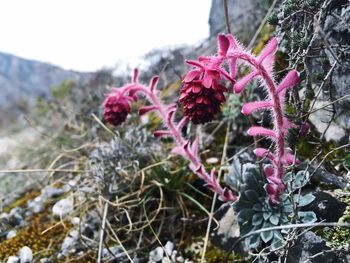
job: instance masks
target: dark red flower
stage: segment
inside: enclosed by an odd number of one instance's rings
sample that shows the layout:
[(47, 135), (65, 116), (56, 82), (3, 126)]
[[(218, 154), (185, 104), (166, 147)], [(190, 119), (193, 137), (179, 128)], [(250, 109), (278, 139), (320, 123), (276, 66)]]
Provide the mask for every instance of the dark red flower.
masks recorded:
[(130, 111), (130, 104), (134, 99), (134, 98), (127, 96), (123, 95), (121, 92), (114, 88), (113, 92), (109, 93), (106, 98), (103, 104), (104, 108), (104, 113), (103, 111), (105, 121), (113, 125), (118, 125), (124, 122), (125, 121), (127, 116)]
[(220, 73), (216, 70), (208, 70), (196, 69), (188, 72), (183, 81), (183, 86), (180, 91), (180, 97), (179, 101), (183, 104), (184, 110), (184, 115), (189, 117), (190, 120), (195, 124), (202, 124), (211, 121), (217, 113), (221, 111), (221, 106), (225, 99), (224, 92), (227, 92), (227, 88), (220, 84)]

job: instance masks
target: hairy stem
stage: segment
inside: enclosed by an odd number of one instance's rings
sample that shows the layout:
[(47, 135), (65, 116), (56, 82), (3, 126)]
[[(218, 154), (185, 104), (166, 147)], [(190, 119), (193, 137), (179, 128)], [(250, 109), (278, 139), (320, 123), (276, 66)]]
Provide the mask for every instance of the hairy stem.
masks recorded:
[(171, 135), (175, 140), (177, 144), (182, 150), (182, 155), (190, 161), (190, 167), (200, 178), (204, 180), (211, 190), (218, 194), (221, 200), (226, 201), (235, 201), (237, 197), (230, 191), (221, 187), (214, 176), (208, 173), (205, 169), (198, 156), (191, 148), (190, 142), (182, 137), (181, 130), (174, 122), (172, 116), (173, 113), (169, 113), (169, 110), (163, 105), (158, 97), (153, 90), (146, 86), (135, 83), (124, 87), (123, 92), (124, 94), (133, 93), (139, 92), (145, 95), (146, 97), (159, 113), (165, 125), (168, 129)]

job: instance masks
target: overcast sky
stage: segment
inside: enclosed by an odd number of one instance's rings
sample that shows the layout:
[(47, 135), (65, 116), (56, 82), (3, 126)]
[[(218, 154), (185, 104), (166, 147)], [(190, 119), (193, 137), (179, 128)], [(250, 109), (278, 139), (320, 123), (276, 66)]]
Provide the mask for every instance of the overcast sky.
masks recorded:
[(211, 0), (29, 0), (9, 0), (0, 2), (0, 51), (6, 52), (27, 58), (52, 63), (68, 69), (84, 71), (91, 71), (107, 66), (112, 66), (120, 60), (135, 61), (137, 57), (144, 54), (153, 48), (181, 44), (193, 44), (209, 35), (208, 20)]

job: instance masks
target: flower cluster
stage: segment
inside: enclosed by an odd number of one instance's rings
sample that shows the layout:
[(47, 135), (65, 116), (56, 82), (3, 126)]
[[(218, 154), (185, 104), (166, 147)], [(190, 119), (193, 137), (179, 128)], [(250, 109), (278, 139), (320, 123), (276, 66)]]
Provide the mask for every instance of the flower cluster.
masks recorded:
[(121, 90), (114, 88), (112, 92), (108, 95), (103, 103), (104, 110), (103, 112), (105, 121), (113, 125), (118, 125), (122, 123), (126, 120), (127, 116), (130, 112), (130, 105), (132, 101), (136, 101), (138, 99), (134, 96), (131, 96), (123, 94)]
[[(225, 99), (224, 92), (228, 92), (228, 89), (220, 83), (221, 75), (220, 77), (220, 72), (214, 69), (210, 69), (206, 70), (204, 65), (195, 63), (198, 69), (191, 70), (183, 80), (183, 86), (180, 92), (181, 95), (179, 101), (183, 104), (184, 110), (184, 115), (189, 117), (190, 120), (195, 124), (202, 124), (211, 121), (218, 112), (220, 112), (220, 108)], [(192, 64), (189, 60), (188, 63)]]

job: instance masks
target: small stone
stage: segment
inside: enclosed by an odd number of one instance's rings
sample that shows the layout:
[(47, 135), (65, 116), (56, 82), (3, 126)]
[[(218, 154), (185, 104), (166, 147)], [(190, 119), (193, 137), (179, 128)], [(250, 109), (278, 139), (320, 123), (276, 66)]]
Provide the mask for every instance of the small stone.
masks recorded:
[(46, 199), (47, 198), (57, 197), (64, 193), (66, 191), (63, 189), (50, 186), (46, 186), (43, 190), (42, 188), (41, 194), (41, 198), (42, 197)]
[(19, 263), (19, 258), (16, 256), (10, 256), (7, 261), (7, 263)]
[(76, 239), (73, 238), (69, 236), (66, 236), (61, 246), (61, 251), (64, 256), (66, 256), (70, 254), (72, 248), (74, 248), (74, 246), (76, 243)]
[(156, 262), (162, 260), (164, 256), (164, 251), (162, 247), (157, 247), (157, 248), (151, 251), (149, 255), (149, 260), (152, 262)]
[(77, 240), (79, 236), (79, 234), (77, 230), (72, 230), (71, 232), (70, 230), (69, 236), (70, 236), (75, 239)]
[(183, 257), (181, 256), (180, 256), (176, 258), (177, 261), (181, 263), (183, 263), (185, 261)]
[(53, 215), (56, 216), (62, 217), (68, 214), (73, 211), (74, 206), (73, 201), (74, 201), (72, 196), (69, 197), (64, 199), (62, 199), (55, 204), (52, 209)]
[(217, 164), (219, 161), (219, 159), (215, 157), (211, 157), (211, 158), (206, 159), (206, 163), (211, 164)]
[(76, 217), (74, 217), (71, 219), (71, 223), (76, 226), (78, 226), (80, 222), (80, 218)]
[(17, 234), (18, 233), (14, 230), (11, 230), (7, 233), (6, 238), (6, 239), (10, 239), (16, 236)]
[(167, 241), (166, 245), (164, 247), (166, 254), (170, 256), (171, 254), (172, 256), (172, 252), (174, 248), (174, 243), (173, 243), (169, 241)]
[(32, 261), (33, 259), (33, 255), (32, 250), (27, 246), (22, 247), (19, 251), (18, 256), (19, 254), (20, 262), (23, 263), (27, 263)]

